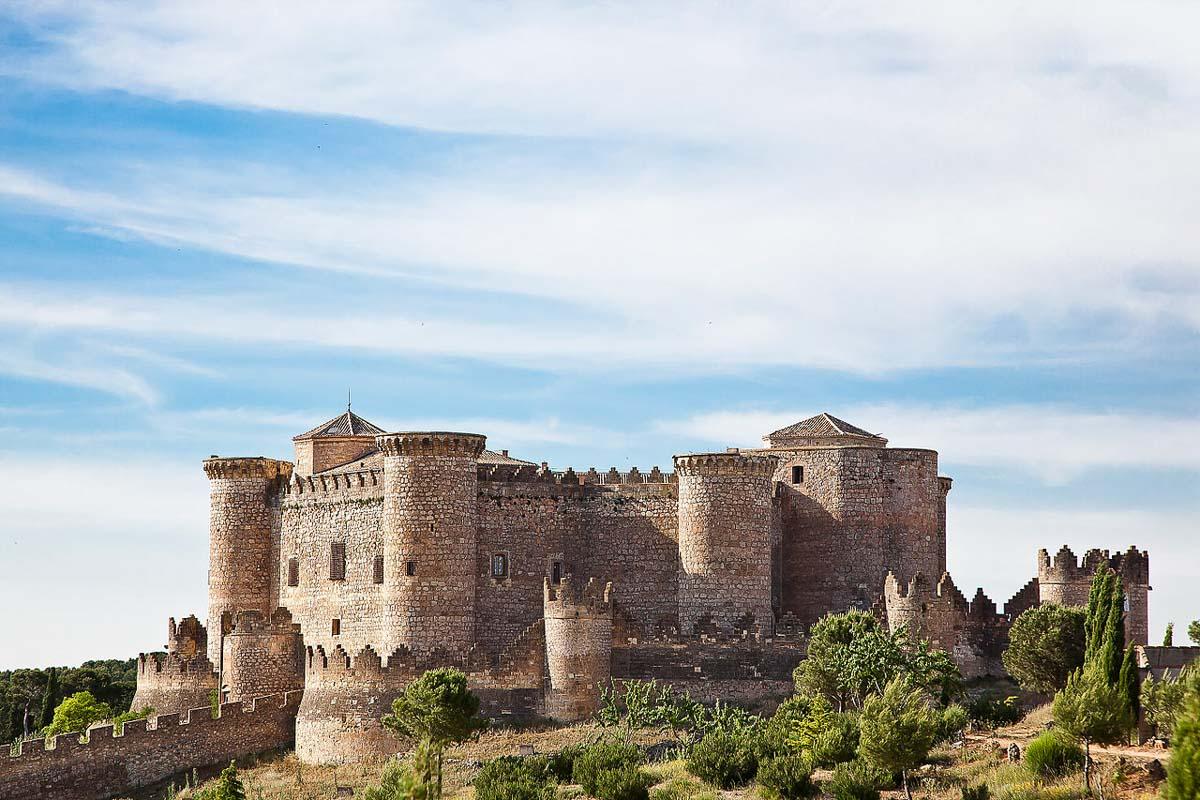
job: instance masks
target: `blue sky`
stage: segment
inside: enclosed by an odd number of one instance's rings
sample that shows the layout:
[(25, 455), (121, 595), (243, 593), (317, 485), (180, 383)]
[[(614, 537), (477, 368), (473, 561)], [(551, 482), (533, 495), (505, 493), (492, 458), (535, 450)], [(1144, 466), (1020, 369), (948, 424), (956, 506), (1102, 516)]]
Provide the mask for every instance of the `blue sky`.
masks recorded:
[(202, 614), (205, 602), (207, 487), (198, 462), (211, 453), (289, 456), (291, 436), (337, 413), (352, 386), (356, 410), (384, 427), (464, 428), (488, 434), (491, 446), (561, 467), (668, 466), (673, 452), (757, 443), (760, 434), (823, 409), (889, 437), (894, 445), (936, 448), (955, 483), (950, 500), (950, 563), (957, 585), (1005, 601), (1033, 574), (1036, 547), (1151, 548), (1153, 632), (1200, 616), (1200, 420), (1200, 58), (1191, 39), (1200, 11), (1151, 2), (1132, 21), (1120, 4), (1099, 4), (1084, 17), (1054, 3), (1023, 10), (988, 2), (934, 13), (921, 4), (579, 4), (195, 3), (146, 3), (13, 2), (0, 13), (0, 602), (7, 609), (0, 668), (126, 656), (162, 645), (167, 615)]

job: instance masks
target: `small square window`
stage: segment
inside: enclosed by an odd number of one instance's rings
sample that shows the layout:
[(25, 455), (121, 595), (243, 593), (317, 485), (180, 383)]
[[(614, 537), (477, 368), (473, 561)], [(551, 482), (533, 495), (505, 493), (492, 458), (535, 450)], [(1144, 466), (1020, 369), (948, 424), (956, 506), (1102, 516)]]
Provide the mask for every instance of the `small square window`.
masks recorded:
[(796, 465), (791, 467), (791, 484), (799, 484), (804, 482), (804, 466)]
[(332, 619), (331, 630), (333, 636), (339, 636), (341, 631), (341, 623), (339, 618)]
[(376, 555), (373, 566), (373, 579), (375, 584), (384, 584), (384, 555)]
[(299, 572), (298, 557), (291, 557), (288, 562), (287, 573), (287, 585), (291, 587), (296, 587), (299, 583)]
[(557, 560), (552, 562), (551, 569), (551, 584), (556, 586), (561, 584), (562, 578), (562, 562)]
[(497, 553), (492, 556), (491, 565), (491, 569), (492, 577), (498, 579), (507, 578), (509, 569), (507, 553)]
[(416, 561), (407, 561), (405, 564), (405, 574), (408, 576), (415, 576), (416, 572)]

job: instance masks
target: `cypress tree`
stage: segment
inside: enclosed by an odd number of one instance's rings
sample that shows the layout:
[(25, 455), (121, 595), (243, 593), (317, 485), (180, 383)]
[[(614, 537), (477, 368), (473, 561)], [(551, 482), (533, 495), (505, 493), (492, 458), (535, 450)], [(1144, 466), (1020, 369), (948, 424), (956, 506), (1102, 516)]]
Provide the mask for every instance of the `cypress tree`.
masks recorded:
[(1134, 646), (1130, 645), (1126, 649), (1121, 664), (1117, 686), (1126, 696), (1128, 700), (1131, 718), (1134, 723), (1140, 718), (1140, 692), (1141, 688), (1135, 650)]
[(1109, 570), (1108, 593), (1109, 611), (1105, 618), (1105, 627), (1100, 651), (1110, 682), (1119, 686), (1123, 660), (1125, 657), (1124, 609), (1125, 597), (1123, 587), (1117, 574)]
[(1091, 586), (1085, 624), (1085, 662), (1095, 661), (1098, 651), (1102, 648), (1103, 633), (1107, 625), (1107, 617), (1111, 607), (1111, 573), (1105, 566), (1099, 566), (1096, 572)]
[(60, 696), (61, 692), (57, 668), (51, 667), (48, 671), (48, 678), (42, 701), (38, 723), (39, 730), (49, 726), (53, 720), (54, 712), (61, 700)]

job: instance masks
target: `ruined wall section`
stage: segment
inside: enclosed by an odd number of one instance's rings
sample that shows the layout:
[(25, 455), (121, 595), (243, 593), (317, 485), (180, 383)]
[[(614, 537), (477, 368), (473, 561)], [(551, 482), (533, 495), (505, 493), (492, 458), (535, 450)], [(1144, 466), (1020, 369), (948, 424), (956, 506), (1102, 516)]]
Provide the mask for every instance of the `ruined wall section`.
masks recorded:
[(775, 627), (772, 607), (771, 530), (775, 458), (763, 456), (748, 456), (736, 452), (677, 456), (674, 461), (678, 478), (678, 527), (680, 562), (678, 593), (680, 631), (686, 636), (710, 625), (722, 630), (755, 629), (769, 635)]
[(476, 434), (445, 432), (407, 432), (378, 436), (377, 443), (384, 455), (384, 503), (383, 518), (385, 578), (383, 619), (385, 647), (427, 651), (443, 647), (454, 653), (466, 654), (474, 645), (476, 575), (478, 552), (478, 458), (484, 447), (485, 437)]
[(285, 746), (292, 742), (295, 721), (300, 702), (299, 691), (240, 704), (222, 704), (219, 709), (219, 717), (214, 719), (208, 703), (180, 714), (174, 713), (125, 723), (121, 736), (114, 736), (113, 725), (93, 727), (84, 743), (77, 734), (65, 734), (52, 739), (48, 748), (40, 741), (23, 743), (20, 755), (10, 756), (0, 751), (0, 796), (8, 800), (102, 800), (115, 796), (126, 796), (140, 788), (157, 783), (187, 768), (213, 766)]
[(299, 624), (293, 623), (290, 613), (285, 608), (279, 608), (268, 619), (256, 611), (240, 612), (236, 617), (233, 629), (225, 638), (222, 663), (224, 668), (222, 680), (224, 700), (235, 702), (300, 689), (304, 687), (304, 650)]
[[(383, 517), (383, 470), (365, 470), (337, 475), (292, 478), (281, 501), (282, 531), (278, 570), (282, 579), (277, 604), (287, 608), (301, 628), (307, 645), (321, 645), (330, 650), (338, 644), (353, 652), (383, 640), (382, 623), (384, 584), (375, 582), (376, 559), (384, 556)], [(335, 543), (344, 543), (345, 569), (340, 580), (331, 576), (331, 557)], [(294, 558), (296, 586), (288, 585)], [(339, 634), (333, 635), (333, 621), (338, 620)]]
[(221, 655), (222, 639), (238, 611), (253, 610), (268, 616), (274, 607), (278, 591), (278, 560), (280, 525), (279, 499), (282, 486), (291, 475), (292, 464), (267, 458), (213, 458), (204, 461), (204, 469), (210, 481), (210, 542), (209, 565), (208, 654), (210, 661), (217, 663)]
[(563, 722), (577, 722), (588, 718), (600, 710), (601, 690), (610, 682), (613, 633), (612, 583), (592, 578), (584, 584), (568, 574), (558, 586), (552, 586), (549, 579), (544, 580), (544, 603), (546, 658), (550, 680), (545, 704), (547, 716)]

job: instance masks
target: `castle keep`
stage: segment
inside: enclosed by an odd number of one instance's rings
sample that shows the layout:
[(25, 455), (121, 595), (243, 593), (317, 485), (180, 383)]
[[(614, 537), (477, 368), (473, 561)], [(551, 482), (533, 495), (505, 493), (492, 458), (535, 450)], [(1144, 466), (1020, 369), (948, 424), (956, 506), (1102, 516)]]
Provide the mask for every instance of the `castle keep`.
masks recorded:
[(968, 602), (946, 571), (946, 506), (952, 480), (939, 474), (935, 450), (888, 448), (886, 439), (824, 413), (766, 435), (761, 448), (677, 455), (671, 470), (558, 470), (488, 449), (484, 435), (458, 432), (385, 432), (349, 410), (294, 439), (295, 460), (212, 456), (202, 463), (211, 487), (209, 600), (205, 625), (196, 616), (169, 622), (167, 652), (140, 656), (136, 707), (152, 706), (158, 717), (207, 707), (214, 691), (225, 705), (278, 696), (269, 708), (293, 708), (296, 753), (308, 762), (345, 762), (394, 752), (400, 745), (379, 723), (405, 685), (431, 666), (457, 666), (493, 717), (583, 719), (598, 709), (600, 687), (613, 678), (658, 678), (704, 699), (734, 700), (791, 691), (791, 672), (804, 655), (804, 634), (824, 613), (872, 609), (894, 629), (904, 627), (952, 654), (967, 677), (1002, 673), (1000, 657), (1015, 615), (1039, 602), (1084, 603), (1097, 564), (1118, 570), (1129, 594), (1129, 641), (1145, 645), (1149, 557), (1140, 551), (1038, 554), (1037, 576), (1000, 611), (981, 591)]

